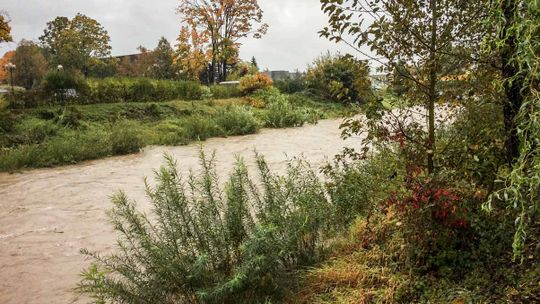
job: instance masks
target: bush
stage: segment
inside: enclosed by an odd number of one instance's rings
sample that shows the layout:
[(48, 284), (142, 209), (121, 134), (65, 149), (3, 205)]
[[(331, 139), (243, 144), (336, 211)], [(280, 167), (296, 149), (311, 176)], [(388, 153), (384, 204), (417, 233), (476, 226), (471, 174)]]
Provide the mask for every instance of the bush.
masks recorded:
[(44, 93), (48, 94), (56, 102), (64, 103), (70, 100), (77, 100), (88, 92), (88, 85), (83, 77), (77, 73), (61, 70), (59, 71), (53, 71), (48, 73), (45, 77), (42, 86)]
[(92, 79), (87, 82), (90, 84), (91, 91), (86, 98), (88, 103), (104, 103), (127, 102), (141, 102), (166, 101), (175, 99), (192, 100), (197, 100), (201, 98), (202, 90), (201, 85), (195, 82), (186, 81), (156, 80), (145, 78), (106, 78), (104, 79)]
[(113, 197), (114, 208), (110, 214), (115, 229), (119, 235), (119, 252), (104, 256), (84, 250), (84, 254), (90, 255), (95, 261), (84, 273), (78, 290), (93, 297), (97, 302), (135, 303), (253, 303), (277, 294), (277, 287), (285, 285), (284, 277), (288, 271), (315, 262), (324, 251), (328, 238), (327, 227), (330, 223), (332, 209), (324, 194), (324, 189), (316, 174), (306, 163), (299, 161), (290, 164), (285, 176), (277, 176), (270, 172), (264, 159), (258, 156), (257, 161), (261, 183), (259, 187), (254, 186), (242, 161), (238, 160), (224, 189), (220, 189), (214, 159), (201, 154), (201, 175), (191, 174), (186, 180), (182, 179), (173, 160), (168, 156), (167, 165), (156, 172), (156, 187), (147, 186), (148, 198), (153, 207), (153, 215), (147, 216), (138, 210), (133, 202), (122, 192)]
[(293, 78), (288, 78), (283, 80), (279, 80), (274, 82), (274, 87), (275, 87), (280, 90), (280, 92), (287, 94), (292, 94), (296, 93), (301, 92), (307, 89), (307, 86), (304, 77), (297, 77)]
[(309, 67), (306, 76), (307, 86), (317, 94), (329, 100), (345, 103), (365, 103), (374, 99), (374, 96), (369, 78), (369, 67), (367, 63), (356, 59), (349, 55), (340, 55), (332, 56), (329, 54), (317, 58), (313, 65)]
[(381, 202), (388, 198), (388, 193), (397, 190), (400, 184), (399, 180), (397, 176), (400, 169), (400, 164), (389, 151), (383, 150), (365, 162), (356, 162), (336, 160), (333, 164), (329, 164), (323, 167), (322, 171), (327, 178), (327, 182), (326, 187), (337, 214), (337, 219), (336, 223), (346, 229), (359, 215), (365, 217), (371, 216), (378, 208)]
[(219, 99), (225, 99), (241, 97), (242, 95), (239, 86), (235, 85), (213, 85), (208, 87), (210, 88), (210, 89), (214, 98)]
[(253, 93), (258, 90), (259, 90), (271, 87), (273, 83), (272, 79), (267, 75), (263, 73), (258, 73), (254, 75), (247, 75), (240, 79), (240, 84), (239, 88), (242, 93), (246, 95)]
[(311, 118), (304, 110), (295, 108), (291, 104), (288, 99), (288, 96), (281, 94), (276, 88), (269, 88), (269, 89), (257, 91), (254, 97), (258, 99), (262, 99), (266, 104), (265, 123), (266, 127), (274, 128), (297, 127), (301, 126)]
[(214, 120), (219, 127), (223, 130), (224, 135), (229, 136), (236, 135), (240, 135), (253, 134), (258, 132), (260, 126), (258, 122), (251, 111), (244, 107), (236, 106), (232, 106), (218, 111), (217, 115), (214, 116)]
[(126, 121), (122, 121), (113, 126), (113, 129), (110, 138), (112, 153), (115, 155), (121, 155), (139, 152), (143, 145), (140, 138), (138, 134), (138, 128), (135, 122)]
[(214, 120), (210, 118), (197, 115), (194, 115), (182, 120), (180, 124), (187, 139), (192, 140), (198, 140), (202, 141), (215, 136), (219, 136), (224, 135), (220, 129), (216, 124)]

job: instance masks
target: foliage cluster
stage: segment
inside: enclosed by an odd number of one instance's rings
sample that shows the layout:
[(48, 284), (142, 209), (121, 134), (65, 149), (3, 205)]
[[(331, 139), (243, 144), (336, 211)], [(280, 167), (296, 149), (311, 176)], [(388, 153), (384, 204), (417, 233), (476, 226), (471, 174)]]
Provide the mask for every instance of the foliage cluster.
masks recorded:
[[(105, 157), (110, 155), (137, 152), (141, 147), (148, 145), (183, 145), (195, 141), (215, 137), (241, 135), (256, 133), (261, 127), (271, 125), (267, 122), (270, 110), (262, 100), (263, 107), (251, 107), (248, 99), (235, 98), (190, 102), (186, 101), (152, 102), (109, 103), (86, 105), (50, 106), (22, 109), (9, 109), (6, 101), (0, 105), (4, 110), (0, 112), (0, 171), (10, 171), (24, 168), (53, 166)], [(288, 100), (286, 116), (302, 117), (303, 122), (296, 119), (277, 127), (290, 127), (307, 122), (313, 123), (319, 118), (335, 117), (345, 115), (350, 110), (342, 106), (315, 101), (303, 96), (281, 97)], [(210, 87), (211, 91), (224, 88), (220, 87)], [(220, 93), (227, 93), (230, 89), (226, 88)]]
[(253, 75), (249, 75), (245, 76), (240, 79), (240, 90), (243, 94), (248, 95), (253, 93), (258, 90), (265, 89), (271, 87), (273, 83), (272, 79), (267, 75), (263, 73), (257, 73)]
[(320, 57), (314, 61), (313, 65), (309, 67), (305, 79), (308, 88), (314, 91), (319, 95), (329, 100), (333, 100), (345, 103), (367, 103), (374, 98), (369, 77), (369, 67), (367, 62), (359, 60), (349, 55), (339, 55), (332, 56), (329, 53)]
[[(201, 100), (206, 87), (197, 82), (186, 81), (161, 80), (145, 78), (121, 78), (85, 79), (79, 74), (62, 70), (49, 72), (45, 77), (41, 86), (30, 90), (17, 92), (15, 96), (9, 95), (11, 108), (30, 108), (44, 105), (65, 104), (85, 104), (131, 102), (153, 102), (168, 101), (176, 99), (189, 100)], [(216, 85), (209, 87), (213, 99), (232, 98), (242, 96), (237, 86), (222, 86)]]

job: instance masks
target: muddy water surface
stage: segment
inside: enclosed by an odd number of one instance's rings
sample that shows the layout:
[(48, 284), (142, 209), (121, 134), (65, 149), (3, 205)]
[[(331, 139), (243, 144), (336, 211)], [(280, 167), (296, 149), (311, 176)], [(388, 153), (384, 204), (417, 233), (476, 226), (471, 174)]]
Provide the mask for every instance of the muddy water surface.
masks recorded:
[[(59, 168), (34, 170), (17, 174), (0, 174), (0, 303), (6, 304), (37, 303), (86, 303), (87, 299), (72, 292), (78, 281), (80, 272), (89, 262), (78, 252), (82, 248), (100, 251), (113, 250), (115, 238), (104, 212), (111, 207), (109, 196), (121, 188), (141, 204), (145, 203), (143, 177), (152, 175), (152, 170), (163, 164), (163, 153), (169, 153), (177, 159), (181, 172), (198, 167), (198, 144), (181, 147), (150, 147), (140, 154), (93, 161), (77, 165)], [(235, 155), (240, 155), (249, 160), (253, 158), (253, 149), (264, 155), (273, 170), (284, 170), (287, 158), (302, 155), (313, 164), (318, 165), (340, 152), (344, 146), (359, 146), (358, 137), (344, 141), (340, 139), (339, 125), (342, 120), (327, 120), (301, 128), (273, 130), (263, 130), (259, 134), (237, 137), (210, 139), (204, 143), (205, 150), (216, 150), (217, 168), (223, 180), (228, 174), (235, 160)]]

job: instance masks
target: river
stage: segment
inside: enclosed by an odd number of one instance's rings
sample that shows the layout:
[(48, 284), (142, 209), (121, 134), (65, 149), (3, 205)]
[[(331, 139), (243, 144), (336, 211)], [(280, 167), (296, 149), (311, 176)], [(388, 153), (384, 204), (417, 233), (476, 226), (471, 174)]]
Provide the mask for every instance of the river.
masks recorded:
[[(145, 199), (143, 178), (152, 176), (152, 170), (163, 164), (163, 153), (168, 153), (177, 159), (181, 173), (197, 168), (199, 144), (178, 147), (148, 147), (138, 154), (92, 161), (66, 167), (32, 170), (15, 174), (0, 173), (0, 303), (6, 304), (37, 303), (85, 303), (89, 300), (73, 292), (80, 278), (79, 274), (90, 262), (78, 252), (83, 248), (101, 252), (114, 250), (115, 237), (105, 213), (111, 207), (110, 196), (120, 189), (144, 206)], [(237, 155), (244, 157), (250, 163), (255, 149), (264, 156), (273, 170), (283, 171), (288, 158), (302, 155), (314, 165), (319, 165), (331, 158), (346, 146), (357, 147), (361, 144), (359, 138), (352, 138), (345, 141), (341, 139), (339, 127), (341, 120), (324, 120), (315, 125), (309, 125), (301, 128), (279, 129), (266, 129), (257, 134), (245, 136), (209, 139), (203, 143), (204, 149), (209, 152), (215, 150), (217, 161), (217, 169), (222, 181), (228, 175)]]

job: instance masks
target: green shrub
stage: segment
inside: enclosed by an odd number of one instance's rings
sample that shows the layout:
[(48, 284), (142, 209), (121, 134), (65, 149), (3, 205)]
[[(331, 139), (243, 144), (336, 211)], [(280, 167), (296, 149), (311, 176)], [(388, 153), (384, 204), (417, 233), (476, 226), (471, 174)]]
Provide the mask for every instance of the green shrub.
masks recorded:
[(297, 77), (293, 78), (288, 78), (281, 80), (275, 81), (273, 86), (280, 90), (280, 92), (287, 94), (292, 94), (296, 93), (301, 92), (307, 89), (307, 86), (304, 77)]
[(299, 109), (292, 106), (288, 99), (288, 96), (282, 94), (274, 88), (264, 90), (260, 90), (255, 93), (253, 97), (262, 99), (266, 104), (265, 127), (273, 128), (297, 127), (301, 126), (308, 121), (309, 117), (303, 109)]
[(159, 123), (156, 127), (156, 132), (155, 136), (158, 138), (154, 142), (164, 145), (185, 145), (189, 143), (190, 139), (187, 137), (185, 129), (181, 125), (181, 121), (175, 120), (164, 120)]
[(334, 56), (327, 54), (316, 59), (313, 65), (309, 67), (305, 78), (308, 87), (318, 95), (330, 100), (345, 103), (365, 103), (374, 99), (374, 95), (372, 91), (371, 84), (369, 77), (369, 65), (364, 61), (358, 60), (349, 55), (338, 55)]
[(206, 86), (202, 86), (204, 87), (201, 87), (201, 99), (206, 101), (210, 101), (214, 99), (214, 96), (212, 90), (208, 87)]
[[(58, 71), (53, 71), (48, 73), (45, 77), (42, 86), (45, 93), (56, 102), (64, 103), (71, 100), (77, 100), (87, 94), (89, 88), (84, 78), (79, 74), (63, 70)], [(69, 91), (74, 89), (74, 92)]]
[(327, 182), (326, 187), (337, 214), (336, 223), (346, 229), (358, 216), (368, 216), (372, 214), (383, 201), (387, 198), (389, 193), (396, 190), (401, 184), (401, 179), (397, 176), (401, 176), (400, 164), (398, 159), (394, 158), (390, 151), (383, 150), (376, 155), (364, 162), (340, 161), (336, 160), (333, 164), (326, 165), (322, 170), (326, 176)]
[(99, 302), (134, 303), (253, 303), (278, 295), (277, 287), (285, 285), (284, 277), (288, 271), (314, 262), (320, 257), (330, 236), (327, 232), (332, 209), (324, 194), (323, 186), (312, 169), (302, 161), (291, 163), (285, 176), (278, 176), (271, 173), (262, 157), (257, 157), (261, 185), (255, 187), (242, 160), (238, 160), (224, 189), (220, 188), (214, 158), (208, 158), (201, 154), (201, 175), (192, 174), (184, 180), (180, 175), (173, 160), (168, 156), (166, 165), (156, 172), (156, 187), (147, 186), (147, 191), (153, 214), (148, 216), (137, 210), (136, 205), (122, 192), (113, 197), (114, 208), (110, 214), (115, 229), (119, 235), (117, 252), (104, 256), (84, 250), (84, 254), (90, 255), (94, 260), (92, 266), (85, 270), (78, 290), (89, 295)]
[(197, 115), (193, 115), (195, 116), (190, 116), (182, 120), (180, 124), (184, 131), (186, 138), (190, 140), (199, 140), (203, 141), (211, 137), (224, 135), (213, 119), (209, 117), (205, 117)]
[(126, 154), (135, 153), (139, 152), (142, 147), (142, 142), (140, 138), (137, 124), (135, 122), (127, 121), (121, 121), (114, 125), (110, 138), (112, 153), (115, 155), (121, 155)]
[(57, 124), (68, 127), (72, 128), (76, 128), (80, 126), (81, 125), (81, 121), (83, 117), (83, 113), (75, 107), (71, 106), (69, 106), (60, 110), (56, 113), (55, 114), (53, 119)]
[(217, 114), (213, 118), (216, 123), (223, 131), (224, 135), (228, 136), (237, 135), (241, 135), (252, 134), (256, 133), (259, 129), (259, 124), (252, 112), (248, 109), (244, 107), (236, 106), (232, 106), (225, 109), (219, 110)]
[(214, 98), (219, 99), (225, 99), (241, 97), (242, 95), (238, 86), (236, 85), (230, 86), (232, 85), (213, 85), (209, 87), (211, 91)]

